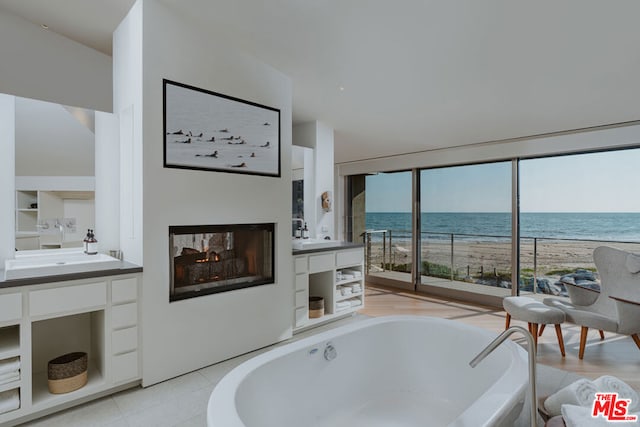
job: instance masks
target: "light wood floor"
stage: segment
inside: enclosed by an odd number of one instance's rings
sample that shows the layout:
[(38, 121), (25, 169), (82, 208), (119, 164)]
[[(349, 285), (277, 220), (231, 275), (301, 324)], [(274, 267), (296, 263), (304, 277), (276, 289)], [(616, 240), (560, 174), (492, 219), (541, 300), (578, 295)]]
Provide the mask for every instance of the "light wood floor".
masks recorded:
[[(580, 334), (580, 327), (566, 323), (562, 325), (565, 344), (566, 358), (561, 357), (554, 328), (550, 325), (539, 338), (537, 358), (539, 363), (581, 375), (593, 379), (603, 375), (612, 375), (621, 379), (640, 392), (640, 351), (630, 337), (605, 332), (605, 339), (601, 341), (597, 331), (589, 331), (588, 339), (583, 361), (578, 359), (578, 350)], [(359, 313), (372, 316), (398, 315), (396, 314), (431, 316), (455, 320), (487, 329), (499, 333), (505, 329), (505, 312), (496, 308), (474, 305), (469, 303), (444, 299), (423, 294), (375, 285), (366, 285), (365, 307)], [(526, 322), (512, 320), (511, 324), (527, 327)], [(514, 336), (516, 342), (526, 345), (524, 338)]]

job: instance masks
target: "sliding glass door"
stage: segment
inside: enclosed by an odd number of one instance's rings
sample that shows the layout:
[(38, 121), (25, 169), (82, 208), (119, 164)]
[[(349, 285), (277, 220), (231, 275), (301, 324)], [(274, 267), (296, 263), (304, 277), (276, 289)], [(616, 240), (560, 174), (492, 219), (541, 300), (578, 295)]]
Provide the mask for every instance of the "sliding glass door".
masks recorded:
[(411, 275), (412, 265), (412, 226), (412, 178), (411, 171), (389, 173), (381, 173), (365, 176), (366, 198), (365, 208), (366, 224), (365, 242), (366, 248), (366, 269), (372, 280), (376, 280), (380, 283), (393, 284), (397, 282), (412, 283)]
[(449, 288), (462, 291), (500, 296), (510, 295), (511, 291), (511, 272), (512, 268), (511, 251), (511, 219), (512, 194), (511, 180), (512, 162), (500, 162), (422, 170), (420, 178), (421, 234), (421, 268), (420, 285), (429, 288)]
[(520, 161), (520, 211), (521, 237), (520, 242), (521, 294), (530, 293), (566, 296), (567, 292), (563, 281), (572, 281), (580, 285), (599, 289), (599, 279), (593, 260), (593, 251), (597, 246), (608, 245), (638, 253), (640, 246), (640, 203), (636, 189), (639, 182), (640, 149), (631, 149), (524, 160)]

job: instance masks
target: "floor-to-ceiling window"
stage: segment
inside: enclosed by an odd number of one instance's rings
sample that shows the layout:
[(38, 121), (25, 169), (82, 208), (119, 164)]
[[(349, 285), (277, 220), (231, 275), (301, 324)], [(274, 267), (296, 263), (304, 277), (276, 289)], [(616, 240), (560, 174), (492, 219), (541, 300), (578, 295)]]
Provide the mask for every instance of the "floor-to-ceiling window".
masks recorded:
[(380, 278), (389, 278), (402, 281), (411, 282), (412, 214), (412, 178), (411, 171), (389, 173), (381, 173), (365, 176), (366, 198), (365, 207), (366, 219), (367, 272)]
[(521, 293), (531, 292), (558, 295), (567, 295), (563, 282), (568, 278), (581, 285), (598, 288), (599, 282), (593, 259), (593, 250), (599, 245), (608, 245), (636, 252), (640, 247), (640, 213), (640, 200), (636, 189), (640, 181), (640, 149), (631, 149), (522, 160), (520, 162), (520, 249)]
[(512, 165), (511, 161), (421, 170), (420, 179), (421, 233), (421, 267), (420, 285), (442, 287), (501, 296), (511, 294), (512, 189), (511, 182)]
[[(353, 217), (362, 210), (366, 231), (358, 234), (366, 243), (368, 275), (379, 283), (414, 286), (427, 291), (447, 289), (499, 297), (519, 293), (567, 295), (562, 280), (572, 280), (581, 285), (598, 288), (599, 280), (593, 261), (593, 249), (604, 244), (640, 254), (640, 199), (635, 195), (640, 176), (640, 148), (628, 149), (506, 161), (357, 176), (357, 190), (353, 198)], [(412, 209), (419, 209), (419, 214), (412, 214)]]

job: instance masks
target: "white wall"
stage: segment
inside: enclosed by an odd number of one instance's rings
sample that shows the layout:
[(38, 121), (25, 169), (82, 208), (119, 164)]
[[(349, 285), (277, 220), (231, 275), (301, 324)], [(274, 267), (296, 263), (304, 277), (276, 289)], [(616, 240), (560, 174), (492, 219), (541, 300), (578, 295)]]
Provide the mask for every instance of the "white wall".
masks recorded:
[(59, 104), (18, 97), (16, 101), (15, 138), (15, 172), (17, 176), (94, 176), (95, 148), (95, 136), (93, 132), (75, 118), (69, 111)]
[(98, 246), (99, 252), (106, 253), (110, 250), (120, 249), (120, 159), (119, 136), (119, 121), (115, 114), (96, 112), (95, 117), (95, 155), (96, 159), (95, 166), (95, 230), (99, 235)]
[(102, 111), (112, 111), (112, 74), (110, 57), (50, 31), (44, 30), (38, 26), (14, 15), (0, 11), (0, 63), (0, 92), (24, 97), (44, 100)]
[[(149, 385), (290, 337), (293, 313), (292, 261), (290, 236), (291, 172), (291, 108), (292, 90), (289, 78), (252, 58), (226, 48), (223, 41), (212, 40), (157, 1), (145, 0), (136, 4), (114, 38), (115, 107), (121, 109), (132, 102), (136, 111), (143, 104), (142, 118), (133, 113), (133, 143), (143, 148), (143, 292), (142, 307), (143, 329), (143, 385)], [(169, 79), (281, 109), (281, 157), (283, 167), (281, 178), (163, 168), (163, 136), (162, 78)], [(244, 223), (252, 222), (276, 222), (276, 259), (275, 284), (249, 288), (169, 303), (168, 225)], [(143, 83), (143, 99), (123, 99), (129, 95), (119, 93), (140, 76)], [(130, 57), (120, 64), (119, 48), (127, 55), (142, 48), (143, 64)], [(143, 32), (140, 47), (137, 37), (141, 27)]]
[(340, 237), (335, 235), (334, 212), (335, 205), (334, 205), (329, 213), (324, 211), (321, 204), (321, 194), (326, 191), (331, 192), (332, 205), (335, 203), (334, 197), (336, 193), (334, 186), (334, 133), (332, 128), (321, 122), (317, 122), (316, 131), (315, 167), (316, 175), (315, 179), (316, 191), (315, 204), (316, 208), (316, 237), (321, 238), (328, 236), (335, 239)]
[(120, 247), (126, 260), (141, 265), (143, 264), (143, 246), (142, 223), (143, 206), (142, 189), (142, 53), (142, 2), (138, 1), (131, 9), (114, 33), (113, 40), (114, 112), (119, 120), (119, 189), (119, 235)]
[(2, 154), (0, 156), (0, 187), (0, 220), (1, 229), (0, 236), (0, 264), (4, 269), (4, 259), (13, 259), (15, 252), (15, 236), (13, 230), (15, 230), (15, 180), (14, 163), (15, 153), (14, 149), (15, 145), (15, 96), (0, 94), (0, 151)]

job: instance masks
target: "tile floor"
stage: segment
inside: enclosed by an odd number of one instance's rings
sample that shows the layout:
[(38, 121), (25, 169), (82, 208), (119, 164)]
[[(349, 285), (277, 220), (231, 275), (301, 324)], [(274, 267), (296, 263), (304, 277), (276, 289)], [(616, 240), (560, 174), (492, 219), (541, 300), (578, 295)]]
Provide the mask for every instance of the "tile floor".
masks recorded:
[[(274, 347), (352, 322), (365, 320), (369, 316), (357, 315), (295, 335), (292, 340), (246, 354), (184, 375), (146, 388), (137, 387), (23, 424), (21, 426), (64, 427), (90, 427), (94, 426), (111, 427), (177, 427), (206, 426), (206, 408), (209, 397), (214, 387), (223, 376), (239, 364)], [(548, 395), (578, 379), (576, 374), (543, 365), (538, 365), (537, 386), (539, 396)], [(525, 401), (522, 415), (514, 427), (528, 427), (528, 405)], [(539, 418), (539, 427), (544, 425)]]

